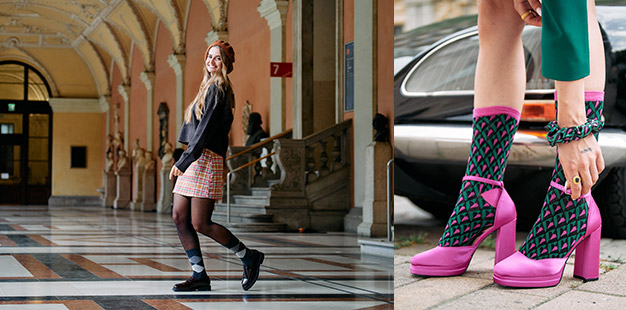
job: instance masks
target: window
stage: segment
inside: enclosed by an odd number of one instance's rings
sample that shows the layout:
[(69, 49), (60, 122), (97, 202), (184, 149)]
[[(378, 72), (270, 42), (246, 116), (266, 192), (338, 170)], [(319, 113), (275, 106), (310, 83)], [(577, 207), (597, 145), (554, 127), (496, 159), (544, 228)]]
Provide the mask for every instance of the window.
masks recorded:
[(16, 100), (47, 101), (50, 96), (50, 90), (49, 86), (38, 71), (35, 71), (30, 65), (10, 61), (0, 63), (0, 99)]
[[(474, 78), (479, 49), (477, 32), (472, 32), (452, 39), (431, 51), (420, 60), (407, 76), (401, 90), (408, 96), (415, 96), (438, 95), (438, 92), (445, 92), (449, 95), (473, 93), (474, 85)], [(554, 82), (542, 76), (541, 71), (541, 55), (540, 51), (541, 29), (536, 27), (527, 27), (523, 33), (523, 37), (527, 76), (527, 91), (549, 92), (554, 86)]]

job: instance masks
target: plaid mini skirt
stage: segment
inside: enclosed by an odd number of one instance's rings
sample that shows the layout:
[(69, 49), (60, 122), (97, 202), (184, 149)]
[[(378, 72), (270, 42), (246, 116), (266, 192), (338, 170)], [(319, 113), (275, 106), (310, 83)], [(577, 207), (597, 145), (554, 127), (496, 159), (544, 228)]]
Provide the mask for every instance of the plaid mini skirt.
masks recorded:
[(199, 159), (192, 163), (184, 173), (183, 175), (177, 178), (173, 193), (189, 197), (207, 198), (217, 200), (222, 199), (223, 177), (223, 158), (219, 155), (207, 149), (203, 149), (203, 152)]

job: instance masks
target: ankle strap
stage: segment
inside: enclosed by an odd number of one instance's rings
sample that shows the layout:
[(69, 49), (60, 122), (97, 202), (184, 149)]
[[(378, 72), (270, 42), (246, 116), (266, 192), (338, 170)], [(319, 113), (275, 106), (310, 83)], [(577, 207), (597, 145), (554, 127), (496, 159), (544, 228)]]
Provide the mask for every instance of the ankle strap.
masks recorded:
[[(550, 185), (555, 188), (556, 188), (569, 195), (571, 195), (571, 189), (567, 189), (562, 185), (553, 181), (551, 181)], [(579, 196), (582, 198), (587, 198), (591, 196), (591, 192), (590, 190), (587, 194)]]
[(499, 187), (503, 187), (503, 182), (476, 176), (466, 176), (468, 175), (464, 176), (462, 180), (465, 181), (465, 180), (476, 181), (488, 184), (494, 185)]

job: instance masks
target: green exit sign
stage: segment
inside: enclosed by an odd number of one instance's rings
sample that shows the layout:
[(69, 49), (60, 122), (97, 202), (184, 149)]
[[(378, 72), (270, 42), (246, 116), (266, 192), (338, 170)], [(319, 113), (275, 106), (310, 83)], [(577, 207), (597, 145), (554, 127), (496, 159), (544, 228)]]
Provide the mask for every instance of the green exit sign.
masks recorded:
[(15, 111), (15, 103), (8, 103), (8, 111), (12, 112)]

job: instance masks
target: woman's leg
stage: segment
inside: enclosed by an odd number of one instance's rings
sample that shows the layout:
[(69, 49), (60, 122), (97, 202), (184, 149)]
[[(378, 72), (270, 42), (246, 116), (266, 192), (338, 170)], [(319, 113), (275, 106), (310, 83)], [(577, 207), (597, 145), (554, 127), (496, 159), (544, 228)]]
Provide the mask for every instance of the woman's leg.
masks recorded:
[(525, 66), (521, 34), (525, 23), (514, 9), (512, 1), (490, 0), (492, 1), (478, 0), (478, 7), (479, 54), (475, 78), (475, 91), (474, 108), (481, 108), (495, 106), (508, 106), (520, 111), (522, 107), (526, 81)]
[(263, 260), (264, 254), (256, 250), (249, 249), (225, 227), (212, 221), (211, 219), (215, 204), (215, 200), (204, 198), (191, 198), (192, 225), (195, 230), (211, 238), (223, 246), (234, 252), (241, 260), (244, 265), (244, 275), (242, 281), (243, 290), (248, 290), (256, 281), (258, 277), (260, 266)]
[[(581, 191), (579, 184), (575, 192), (573, 185), (571, 195), (565, 192), (564, 184), (567, 178), (562, 167), (572, 160), (568, 148), (573, 147), (585, 140), (589, 140), (597, 146), (597, 133), (582, 140), (558, 145), (554, 171), (539, 217), (518, 252), (500, 263), (494, 269), (494, 281), (502, 285), (521, 287), (543, 287), (555, 285), (559, 283), (566, 260), (577, 245), (574, 275), (587, 281), (597, 279), (599, 275), (600, 217), (598, 209), (593, 199), (580, 197)], [(590, 59), (590, 75), (583, 79), (569, 82), (557, 81), (557, 118), (559, 127), (577, 125), (589, 119), (599, 120), (602, 116), (604, 80), (604, 57), (603, 44), (595, 15), (594, 0), (589, 0), (587, 6)], [(590, 181), (591, 177), (583, 177), (583, 185), (587, 181), (587, 189), (582, 189), (582, 195), (591, 187)], [(582, 118), (577, 124), (565, 125), (577, 118)], [(578, 162), (588, 164), (586, 160), (574, 160)], [(578, 148), (574, 153), (581, 153)], [(597, 181), (597, 175), (592, 181)]]
[(192, 225), (190, 198), (178, 194), (174, 194), (173, 208), (172, 217), (177, 229), (178, 235), (181, 242), (190, 262), (193, 272), (192, 278), (184, 282), (176, 284), (173, 289), (176, 291), (211, 290), (209, 277), (206, 273), (200, 247), (198, 236)]
[[(478, 19), (479, 35), (479, 53), (475, 79), (475, 87), (473, 137), (465, 175), (497, 181), (502, 181), (508, 155), (517, 126), (524, 95), (525, 83), (525, 70), (521, 34), (524, 23), (513, 7), (513, 1), (479, 1), (479, 15)], [(481, 194), (494, 188), (494, 185), (475, 180), (464, 180), (457, 203), (439, 244), (443, 246), (463, 246), (472, 244), (482, 231), (494, 225), (495, 206), (487, 204)]]
[[(524, 95), (525, 83), (525, 70), (521, 35), (524, 23), (513, 7), (513, 1), (483, 0), (478, 2), (479, 53), (475, 79), (475, 86), (473, 134), (469, 157), (459, 196), (451, 216), (448, 221), (438, 247), (414, 256), (411, 262), (411, 272), (418, 275), (447, 276), (462, 274), (466, 270), (478, 240), (487, 233), (499, 228), (496, 250), (496, 262), (515, 251), (514, 237), (515, 231), (515, 207), (503, 188), (502, 181), (507, 159), (514, 135), (517, 128)], [(496, 208), (498, 215), (496, 220)]]
[[(572, 185), (572, 195), (566, 194), (550, 184), (539, 219), (531, 231), (530, 235), (521, 247), (520, 252), (530, 258), (537, 259), (563, 257), (569, 253), (574, 244), (569, 244), (565, 247), (559, 247), (557, 251), (549, 241), (547, 250), (538, 247), (546, 237), (555, 244), (565, 239), (577, 240), (585, 236), (586, 230), (580, 229), (559, 234), (558, 238), (549, 239), (552, 233), (576, 222), (586, 222), (589, 214), (589, 206), (584, 199), (574, 199), (582, 194), (586, 194), (597, 180), (598, 169), (595, 164), (589, 166), (589, 168), (595, 170), (585, 176), (581, 175), (583, 185), (576, 188)], [(603, 44), (598, 24), (595, 15), (595, 6), (593, 0), (588, 0), (588, 15), (590, 63), (590, 75), (580, 80), (566, 82), (562, 81), (556, 81), (557, 95), (557, 118), (560, 126), (574, 126), (579, 125), (589, 119), (601, 119), (603, 104), (603, 93), (605, 76), (604, 51)], [(558, 145), (554, 171), (552, 178), (552, 182), (563, 185), (568, 179), (562, 165), (572, 160), (569, 154), (563, 154), (571, 150), (564, 148), (572, 148), (584, 140)], [(544, 223), (555, 222), (550, 230), (543, 229)], [(572, 121), (576, 118), (580, 118), (577, 124), (569, 124), (561, 122)], [(586, 155), (579, 150), (573, 149), (577, 155)], [(571, 117), (572, 113), (581, 114), (581, 117)], [(587, 163), (583, 160), (574, 159), (576, 163)], [(598, 139), (597, 133), (595, 137), (590, 136), (585, 139)], [(560, 220), (564, 213), (568, 215), (565, 220)], [(568, 208), (561, 208), (561, 206), (571, 206)], [(565, 158), (565, 163), (561, 160)]]

